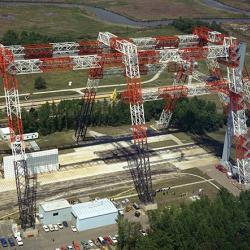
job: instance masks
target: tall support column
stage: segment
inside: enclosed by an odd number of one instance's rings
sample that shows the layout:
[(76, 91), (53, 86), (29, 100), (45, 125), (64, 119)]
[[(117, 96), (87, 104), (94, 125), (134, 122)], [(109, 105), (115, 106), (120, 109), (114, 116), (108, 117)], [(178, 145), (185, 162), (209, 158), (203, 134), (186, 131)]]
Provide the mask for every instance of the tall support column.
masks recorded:
[(227, 167), (230, 172), (233, 172), (232, 165), (230, 162), (230, 158), (231, 150), (233, 135), (233, 125), (232, 123), (231, 110), (228, 114), (227, 124), (227, 128), (225, 136), (223, 149), (222, 158), (222, 164)]
[(227, 69), (229, 82), (230, 94), (230, 106), (232, 121), (232, 128), (235, 142), (236, 146), (236, 158), (237, 168), (236, 170), (238, 174), (239, 182), (250, 185), (250, 156), (247, 124), (246, 123), (246, 117), (245, 112), (246, 106), (244, 102), (244, 84), (242, 78), (242, 73), (243, 69), (246, 50), (246, 44), (242, 43), (238, 44), (238, 40), (232, 38), (226, 42), (230, 43), (230, 48), (229, 63)]
[(77, 142), (78, 143), (84, 140), (86, 136), (87, 131), (87, 127), (88, 129), (90, 123), (91, 115), (95, 101), (96, 94), (98, 86), (100, 81), (103, 77), (104, 66), (104, 62), (102, 57), (100, 57), (98, 67), (96, 68), (90, 68), (89, 70), (89, 74), (88, 78), (87, 85), (84, 91), (84, 95), (82, 99), (80, 111), (76, 125), (75, 134), (75, 138)]
[[(182, 96), (178, 94), (176, 94), (171, 95), (173, 96), (169, 95), (163, 96), (166, 101), (159, 120), (157, 121), (157, 125), (158, 129), (167, 129), (171, 120), (174, 110), (177, 100)], [(189, 61), (185, 61), (180, 64), (176, 73), (175, 77), (173, 81), (173, 89), (176, 87), (179, 82), (184, 81), (182, 82), (188, 81), (188, 85), (192, 85), (192, 80), (193, 66), (194, 62), (191, 60)]]
[[(10, 141), (11, 145), (14, 164), (15, 177), (19, 210), (19, 215), (21, 226), (24, 229), (31, 227), (35, 227), (36, 199), (37, 178), (36, 174), (32, 172), (28, 168), (26, 160), (25, 147), (23, 137), (23, 131), (19, 99), (18, 90), (18, 85), (17, 80), (15, 74), (15, 68), (13, 67), (14, 61), (14, 57), (11, 51), (0, 44), (0, 72), (3, 79), (4, 89), (5, 93), (6, 107), (8, 118), (8, 124), (10, 131)], [(12, 70), (10, 75), (9, 71), (10, 67)]]
[(145, 123), (144, 110), (140, 75), (139, 66), (138, 54), (136, 45), (128, 41), (118, 38), (114, 35), (108, 32), (99, 33), (98, 40), (106, 45), (119, 52), (123, 53), (123, 61), (125, 66), (127, 83), (127, 89), (125, 93), (123, 93), (123, 98), (130, 103), (130, 109), (132, 126), (132, 130), (134, 142), (134, 147), (137, 154), (134, 158), (128, 160), (128, 165), (133, 179), (134, 185), (139, 197), (140, 201), (144, 203), (149, 203), (153, 202), (153, 194), (151, 174), (151, 170), (148, 152), (147, 135), (147, 129)]
[(77, 125), (75, 131), (75, 138), (78, 143), (84, 140), (86, 135), (88, 126), (89, 126), (90, 122), (91, 115), (95, 100), (97, 87), (98, 87), (100, 79), (92, 79), (89, 77), (87, 82), (87, 86), (85, 90), (84, 91), (84, 95), (82, 99), (80, 113), (78, 117)]
[(132, 127), (134, 141), (134, 145), (136, 152), (136, 157), (128, 162), (130, 171), (134, 182), (135, 187), (137, 191), (140, 201), (144, 203), (148, 203), (153, 202), (153, 195), (151, 173), (149, 157), (148, 153), (147, 134), (147, 129), (145, 125), (144, 108), (143, 103), (141, 82), (139, 68), (137, 49), (136, 45), (126, 41), (118, 42), (121, 47), (124, 55), (124, 62), (126, 70), (127, 82), (127, 97), (130, 104), (130, 108)]
[(157, 125), (158, 129), (167, 129), (168, 127), (173, 114), (174, 109), (176, 104), (177, 99), (172, 97), (170, 95), (166, 97), (166, 103), (163, 110), (162, 111), (159, 121), (157, 121)]

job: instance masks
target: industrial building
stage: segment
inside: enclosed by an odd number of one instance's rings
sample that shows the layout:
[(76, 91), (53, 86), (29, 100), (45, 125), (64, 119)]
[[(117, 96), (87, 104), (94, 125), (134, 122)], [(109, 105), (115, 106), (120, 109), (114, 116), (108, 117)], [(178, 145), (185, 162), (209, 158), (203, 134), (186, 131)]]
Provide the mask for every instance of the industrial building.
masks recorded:
[[(28, 170), (30, 170), (32, 174), (33, 173), (41, 173), (46, 172), (57, 171), (59, 168), (58, 153), (58, 149), (51, 149), (53, 150), (48, 150), (29, 153), (26, 154), (27, 158), (26, 160), (27, 162)], [(4, 157), (3, 158), (3, 162), (4, 178), (13, 178), (15, 177), (14, 166), (14, 161), (13, 156), (6, 156)]]
[(115, 225), (118, 214), (118, 210), (114, 205), (109, 199), (105, 198), (106, 199), (103, 199), (72, 205), (72, 221), (75, 225), (78, 231), (82, 231), (95, 228), (113, 224)]
[(61, 200), (56, 200), (45, 202), (39, 204), (39, 216), (41, 223), (46, 225), (51, 224), (61, 223), (64, 221), (70, 221), (71, 219), (71, 206), (68, 201), (64, 199), (59, 199)]

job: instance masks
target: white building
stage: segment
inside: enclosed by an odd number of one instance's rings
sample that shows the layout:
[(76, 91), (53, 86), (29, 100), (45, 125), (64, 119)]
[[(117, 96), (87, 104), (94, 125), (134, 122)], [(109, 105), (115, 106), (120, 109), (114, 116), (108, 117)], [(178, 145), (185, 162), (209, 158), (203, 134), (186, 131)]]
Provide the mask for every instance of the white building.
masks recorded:
[(59, 199), (61, 200), (56, 200), (45, 202), (40, 203), (39, 206), (39, 216), (41, 223), (46, 225), (50, 224), (54, 224), (61, 223), (64, 221), (70, 221), (71, 219), (71, 206), (68, 201), (64, 199)]
[(0, 128), (0, 137), (4, 140), (8, 140), (10, 134), (10, 130), (9, 127), (4, 127), (6, 128)]
[[(27, 160), (26, 158), (28, 169), (34, 173), (38, 173), (37, 174), (45, 172), (57, 171), (59, 169), (58, 154), (58, 149), (51, 149), (53, 150), (48, 150), (29, 153), (25, 154), (27, 155)], [(10, 156), (5, 156), (4, 155), (3, 160), (4, 178), (11, 178), (15, 177), (14, 166), (13, 160), (13, 156), (12, 155)]]
[(114, 205), (109, 199), (105, 198), (106, 199), (103, 199), (72, 205), (72, 222), (75, 224), (78, 231), (82, 231), (90, 229), (104, 226), (108, 225), (115, 224), (118, 214), (118, 210)]
[[(6, 128), (0, 128), (0, 136), (2, 139), (7, 141), (8, 139), (9, 141), (10, 133), (10, 128), (8, 127), (4, 127)], [(24, 141), (32, 140), (37, 139), (38, 139), (39, 135), (37, 132), (32, 132), (34, 133), (29, 133), (23, 134), (23, 137)]]

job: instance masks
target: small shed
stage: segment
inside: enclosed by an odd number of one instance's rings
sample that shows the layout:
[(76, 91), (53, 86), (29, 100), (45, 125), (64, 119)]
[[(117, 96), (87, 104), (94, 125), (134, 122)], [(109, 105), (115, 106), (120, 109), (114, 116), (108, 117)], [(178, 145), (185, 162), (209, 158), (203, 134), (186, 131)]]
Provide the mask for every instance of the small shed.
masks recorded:
[(71, 206), (68, 201), (64, 199), (59, 199), (61, 200), (56, 200), (45, 202), (40, 203), (39, 206), (39, 215), (41, 223), (44, 224), (48, 225), (49, 224), (54, 224), (61, 223), (64, 221), (70, 221), (71, 219)]
[(78, 231), (82, 231), (95, 228), (113, 224), (115, 224), (118, 215), (118, 211), (116, 207), (114, 205), (109, 199), (105, 198), (106, 199), (103, 199), (72, 205), (72, 220), (73, 224), (75, 224)]

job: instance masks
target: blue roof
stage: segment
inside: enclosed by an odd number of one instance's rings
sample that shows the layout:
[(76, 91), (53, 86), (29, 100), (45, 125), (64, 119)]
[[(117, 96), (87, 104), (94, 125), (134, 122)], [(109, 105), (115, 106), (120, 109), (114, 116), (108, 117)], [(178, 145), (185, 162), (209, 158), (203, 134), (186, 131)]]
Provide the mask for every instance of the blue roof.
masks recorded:
[(72, 213), (80, 220), (93, 217), (99, 216), (112, 213), (117, 213), (118, 211), (117, 209), (114, 205), (109, 199), (105, 198), (106, 199), (102, 199), (78, 204), (72, 205)]

